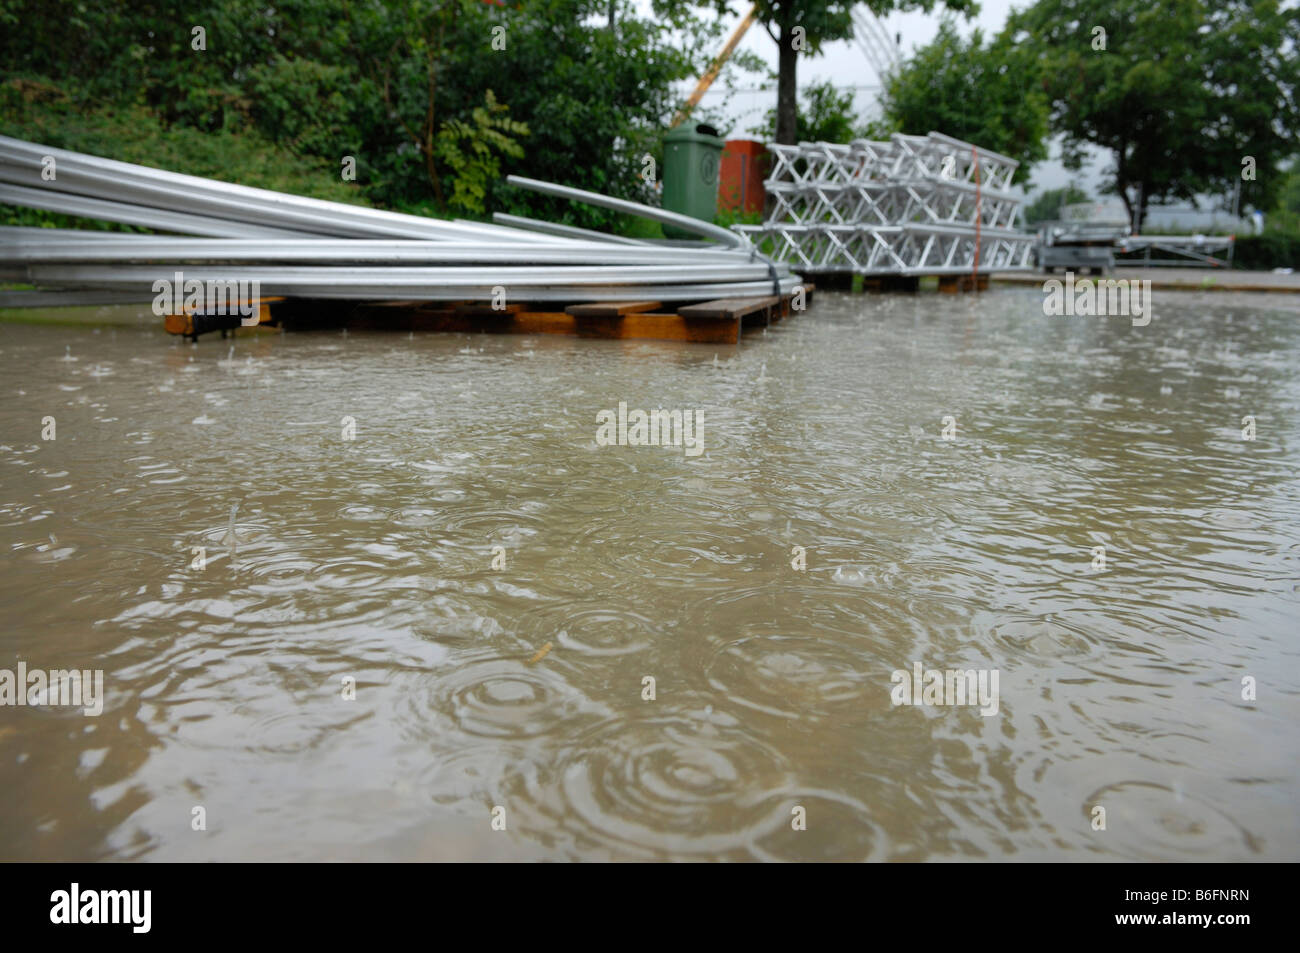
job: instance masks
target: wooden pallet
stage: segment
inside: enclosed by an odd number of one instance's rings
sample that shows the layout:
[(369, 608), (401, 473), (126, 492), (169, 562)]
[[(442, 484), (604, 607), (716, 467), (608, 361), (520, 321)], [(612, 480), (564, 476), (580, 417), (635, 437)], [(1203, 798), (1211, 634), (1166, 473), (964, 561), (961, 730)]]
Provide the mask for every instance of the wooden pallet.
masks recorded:
[(938, 289), (941, 293), (954, 294), (969, 291), (982, 291), (987, 290), (989, 282), (989, 274), (983, 274), (976, 275), (950, 275), (940, 276), (938, 280)]
[[(353, 306), (336, 303), (288, 301), (263, 318), (298, 329), (341, 326), (356, 329), (482, 333), (564, 334), (592, 338), (670, 340), (718, 344), (737, 344), (743, 328), (766, 326), (791, 314), (794, 295), (714, 300), (685, 306), (667, 307), (657, 301), (577, 303), (559, 310), (552, 306), (516, 302), (497, 309), (484, 302), (386, 302)], [(173, 322), (169, 319), (167, 330), (196, 338), (194, 322)], [(803, 305), (810, 304), (814, 286), (805, 283), (802, 290)], [(203, 328), (199, 333), (220, 328)]]
[[(446, 305), (393, 308), (385, 305), (357, 307), (348, 321), (349, 327), (419, 331), (447, 331), (467, 333), (550, 333), (592, 338), (670, 340), (720, 344), (738, 344), (742, 328), (769, 324), (790, 314), (793, 295), (737, 299), (722, 299), (668, 309), (659, 301), (598, 302), (569, 305), (561, 311), (517, 303), (496, 311), (481, 302)], [(804, 285), (804, 305), (811, 301), (813, 286)]]

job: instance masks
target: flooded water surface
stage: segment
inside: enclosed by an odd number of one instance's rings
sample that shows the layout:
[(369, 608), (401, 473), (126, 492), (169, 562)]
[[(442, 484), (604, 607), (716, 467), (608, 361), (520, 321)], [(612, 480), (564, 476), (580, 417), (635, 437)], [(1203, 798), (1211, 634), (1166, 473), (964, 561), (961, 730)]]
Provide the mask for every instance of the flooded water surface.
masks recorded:
[[(0, 325), (0, 671), (102, 670), (98, 716), (42, 693), (0, 708), (0, 859), (1299, 860), (1300, 317), (1257, 298), (1156, 293), (1155, 320), (1043, 317), (1041, 292), (1009, 289), (975, 297), (820, 295), (808, 312), (730, 347), (519, 336), (317, 332), (181, 342), (119, 307), (103, 325)], [(678, 411), (701, 447), (634, 445), (640, 410)], [(953, 697), (948, 670), (972, 673), (970, 698)]]

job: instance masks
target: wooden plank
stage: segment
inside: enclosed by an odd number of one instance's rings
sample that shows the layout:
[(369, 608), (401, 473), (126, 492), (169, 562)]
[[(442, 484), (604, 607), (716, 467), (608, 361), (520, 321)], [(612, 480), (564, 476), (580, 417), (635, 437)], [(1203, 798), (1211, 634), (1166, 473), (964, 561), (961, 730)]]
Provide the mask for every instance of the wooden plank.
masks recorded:
[(457, 313), (471, 315), (498, 316), (509, 314), (519, 314), (528, 308), (528, 302), (510, 303), (501, 308), (493, 308), (490, 302), (469, 302), (467, 303), (457, 303), (452, 309)]
[[(260, 297), (256, 299), (239, 298), (230, 304), (242, 318), (242, 310), (248, 305), (256, 302), (259, 307), (259, 322), (266, 322), (270, 320), (271, 311), (270, 304), (285, 300), (283, 296), (273, 296), (271, 297)], [(185, 306), (186, 313), (196, 315), (216, 315), (217, 311), (204, 305)]]
[(987, 290), (988, 284), (988, 275), (975, 276), (967, 275), (945, 275), (938, 278), (938, 288), (941, 293), (954, 294), (961, 292)]
[(675, 340), (703, 343), (737, 343), (740, 322), (736, 320), (691, 320), (676, 314), (637, 312), (615, 317), (595, 318), (584, 318), (562, 313), (527, 312), (517, 317), (515, 329), (524, 333), (565, 333), (587, 338), (616, 339)]
[(164, 328), (166, 332), (176, 335), (183, 335), (188, 336), (194, 334), (192, 316), (188, 314), (167, 314), (164, 318)]
[(571, 305), (565, 308), (565, 312), (576, 317), (593, 317), (597, 318), (618, 317), (628, 314), (654, 311), (662, 306), (659, 301), (632, 301), (630, 302), (606, 302)]
[(779, 305), (781, 299), (777, 296), (766, 297), (721, 299), (678, 308), (678, 313), (684, 317), (695, 318), (738, 318)]
[(738, 319), (723, 320), (715, 319), (694, 319), (677, 314), (637, 314), (624, 317), (619, 337), (628, 338), (689, 341), (696, 343), (738, 343), (741, 323)]
[[(256, 327), (251, 325), (244, 326), (242, 314), (218, 315), (203, 307), (186, 308), (184, 314), (171, 314), (164, 316), (164, 328), (168, 333), (190, 337), (197, 340), (198, 335), (219, 330), (225, 333), (241, 327)], [(283, 301), (283, 297), (258, 298), (258, 325), (267, 324), (272, 321), (272, 303)], [(235, 303), (240, 309), (251, 302), (245, 299)]]
[(577, 334), (577, 318), (562, 312), (525, 312), (516, 316), (509, 330), (515, 333)]

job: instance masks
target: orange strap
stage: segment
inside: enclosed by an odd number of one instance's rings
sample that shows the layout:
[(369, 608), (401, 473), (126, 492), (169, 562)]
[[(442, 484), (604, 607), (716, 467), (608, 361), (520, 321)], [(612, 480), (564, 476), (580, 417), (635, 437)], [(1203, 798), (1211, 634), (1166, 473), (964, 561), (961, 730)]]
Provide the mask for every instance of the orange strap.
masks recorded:
[(974, 164), (976, 191), (976, 202), (975, 245), (972, 278), (973, 288), (978, 289), (978, 269), (980, 253), (981, 218), (981, 182), (977, 151), (973, 145), (972, 152)]

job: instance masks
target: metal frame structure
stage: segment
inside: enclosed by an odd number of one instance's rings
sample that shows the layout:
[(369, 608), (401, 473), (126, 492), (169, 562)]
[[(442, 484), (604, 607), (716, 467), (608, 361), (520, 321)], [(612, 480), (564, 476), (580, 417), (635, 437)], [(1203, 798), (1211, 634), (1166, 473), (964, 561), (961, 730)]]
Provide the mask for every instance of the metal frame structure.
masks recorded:
[(771, 212), (763, 224), (732, 227), (773, 257), (808, 272), (850, 272), (868, 275), (941, 275), (1027, 268), (1035, 239), (1016, 228), (1021, 199), (1009, 191), (1018, 161), (933, 131), (927, 137), (896, 134), (887, 141), (856, 140), (848, 144), (802, 143), (797, 146), (768, 144), (774, 163), (765, 185), (771, 199)]
[[(1119, 239), (1114, 251), (1119, 254), (1141, 252), (1143, 256), (1136, 258), (1130, 257), (1117, 260), (1117, 264), (1151, 266), (1192, 266), (1198, 264), (1205, 264), (1215, 267), (1231, 267), (1235, 236), (1211, 235), (1177, 236), (1155, 235), (1137, 235)], [(1151, 258), (1152, 250), (1179, 257), (1161, 258)]]

